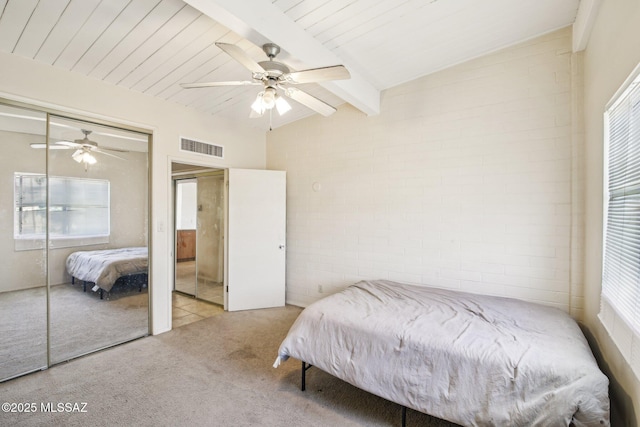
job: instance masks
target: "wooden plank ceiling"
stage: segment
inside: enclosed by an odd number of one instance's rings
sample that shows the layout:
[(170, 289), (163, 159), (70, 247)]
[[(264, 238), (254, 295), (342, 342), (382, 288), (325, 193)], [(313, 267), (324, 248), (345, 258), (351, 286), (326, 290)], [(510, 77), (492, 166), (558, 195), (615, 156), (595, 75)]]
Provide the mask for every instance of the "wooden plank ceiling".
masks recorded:
[[(261, 87), (252, 86), (181, 89), (179, 83), (251, 79), (251, 73), (215, 46), (215, 41), (236, 44), (258, 62), (267, 59), (259, 46), (268, 41), (278, 43), (283, 50), (277, 59), (297, 70), (343, 63), (353, 76), (351, 81), (301, 85), (302, 89), (334, 106), (349, 102), (367, 114), (375, 114), (379, 108), (380, 91), (516, 43), (573, 24), (580, 0), (211, 0), (0, 0), (0, 51), (7, 52), (237, 121), (243, 125), (268, 129), (269, 118), (248, 119), (249, 108)], [(278, 127), (315, 113), (292, 100), (293, 110), (281, 117), (273, 113), (272, 126)]]

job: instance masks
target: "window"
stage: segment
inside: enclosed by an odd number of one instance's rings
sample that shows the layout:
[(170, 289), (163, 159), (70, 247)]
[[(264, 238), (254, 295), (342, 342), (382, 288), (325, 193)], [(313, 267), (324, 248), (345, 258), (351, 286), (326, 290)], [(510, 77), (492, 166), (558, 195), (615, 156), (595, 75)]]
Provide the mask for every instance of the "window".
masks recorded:
[(636, 74), (636, 77), (614, 100), (605, 113), (605, 210), (602, 294), (600, 318), (636, 374), (640, 377), (640, 75)]
[[(73, 240), (73, 245), (102, 243), (106, 242), (110, 232), (110, 208), (109, 181), (66, 177), (49, 177), (49, 237), (56, 247), (66, 246), (65, 241)], [(14, 173), (14, 198), (15, 204), (14, 227), (14, 239), (19, 240), (41, 240), (45, 238), (47, 230), (47, 180), (45, 175), (37, 174)], [(24, 249), (31, 249), (29, 245), (22, 245)]]

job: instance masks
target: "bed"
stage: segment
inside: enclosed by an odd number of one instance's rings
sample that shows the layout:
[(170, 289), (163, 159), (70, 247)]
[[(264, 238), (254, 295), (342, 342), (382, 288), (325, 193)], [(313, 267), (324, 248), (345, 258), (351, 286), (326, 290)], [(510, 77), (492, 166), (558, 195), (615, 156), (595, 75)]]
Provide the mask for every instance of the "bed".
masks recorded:
[(133, 278), (140, 284), (140, 290), (147, 277), (148, 265), (148, 251), (146, 247), (129, 247), (115, 249), (88, 251), (80, 251), (74, 252), (67, 257), (66, 264), (67, 272), (72, 276), (72, 284), (77, 279), (83, 281), (84, 290), (86, 291), (86, 283), (94, 284), (94, 291), (100, 291), (100, 297), (103, 298), (103, 292), (110, 292), (116, 282), (122, 278)]
[(530, 426), (604, 426), (609, 425), (608, 379), (599, 369), (588, 344), (577, 323), (562, 310), (508, 298), (492, 297), (385, 281), (364, 281), (307, 306), (294, 323), (280, 347), (274, 368), (292, 356), (302, 362), (302, 378), (308, 366), (314, 366), (357, 387), (402, 405), (405, 412), (407, 407), (446, 420), (466, 426)]

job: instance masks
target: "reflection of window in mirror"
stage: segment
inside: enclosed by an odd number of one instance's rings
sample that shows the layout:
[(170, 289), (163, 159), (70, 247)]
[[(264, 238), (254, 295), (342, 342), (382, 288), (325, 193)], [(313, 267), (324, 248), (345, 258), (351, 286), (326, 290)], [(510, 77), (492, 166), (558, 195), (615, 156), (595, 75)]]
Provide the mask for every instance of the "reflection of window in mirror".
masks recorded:
[(39, 241), (45, 238), (47, 230), (46, 198), (48, 185), (50, 195), (49, 206), (49, 237), (56, 247), (107, 243), (110, 231), (110, 215), (109, 180), (66, 177), (50, 177), (47, 184), (46, 175), (15, 172), (14, 177), (14, 239), (22, 241), (16, 245), (16, 250), (26, 250), (37, 247)]

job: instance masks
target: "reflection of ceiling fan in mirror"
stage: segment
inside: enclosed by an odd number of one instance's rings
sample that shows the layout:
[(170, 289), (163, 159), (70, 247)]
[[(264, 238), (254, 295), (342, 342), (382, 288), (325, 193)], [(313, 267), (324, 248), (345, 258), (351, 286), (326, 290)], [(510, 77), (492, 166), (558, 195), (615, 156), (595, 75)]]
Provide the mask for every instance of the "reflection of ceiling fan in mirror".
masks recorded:
[[(93, 154), (94, 153), (98, 153), (120, 159), (121, 160), (125, 160), (124, 158), (107, 152), (104, 150), (120, 152), (127, 152), (126, 150), (122, 150), (110, 148), (99, 148), (98, 143), (89, 139), (89, 135), (93, 132), (89, 130), (81, 129), (82, 133), (84, 134), (84, 138), (71, 141), (62, 140), (49, 145), (49, 149), (75, 149), (72, 157), (76, 162), (84, 164), (86, 170), (88, 166), (97, 163), (97, 160)], [(48, 144), (40, 143), (34, 143), (30, 145), (33, 148), (46, 148)]]
[(180, 85), (184, 88), (195, 88), (227, 86), (264, 85), (264, 90), (260, 92), (252, 105), (252, 111), (250, 117), (260, 117), (268, 110), (276, 109), (281, 116), (292, 108), (279, 93), (279, 89), (284, 95), (325, 116), (329, 116), (336, 111), (334, 107), (315, 97), (291, 85), (346, 79), (350, 79), (350, 73), (343, 65), (339, 65), (298, 71), (291, 71), (289, 67), (282, 63), (274, 60), (280, 51), (280, 47), (272, 43), (263, 44), (263, 50), (270, 60), (257, 62), (252, 59), (240, 48), (235, 45), (223, 43), (216, 43), (216, 45), (245, 67), (252, 72), (252, 81), (234, 81), (191, 83), (184, 83)]

